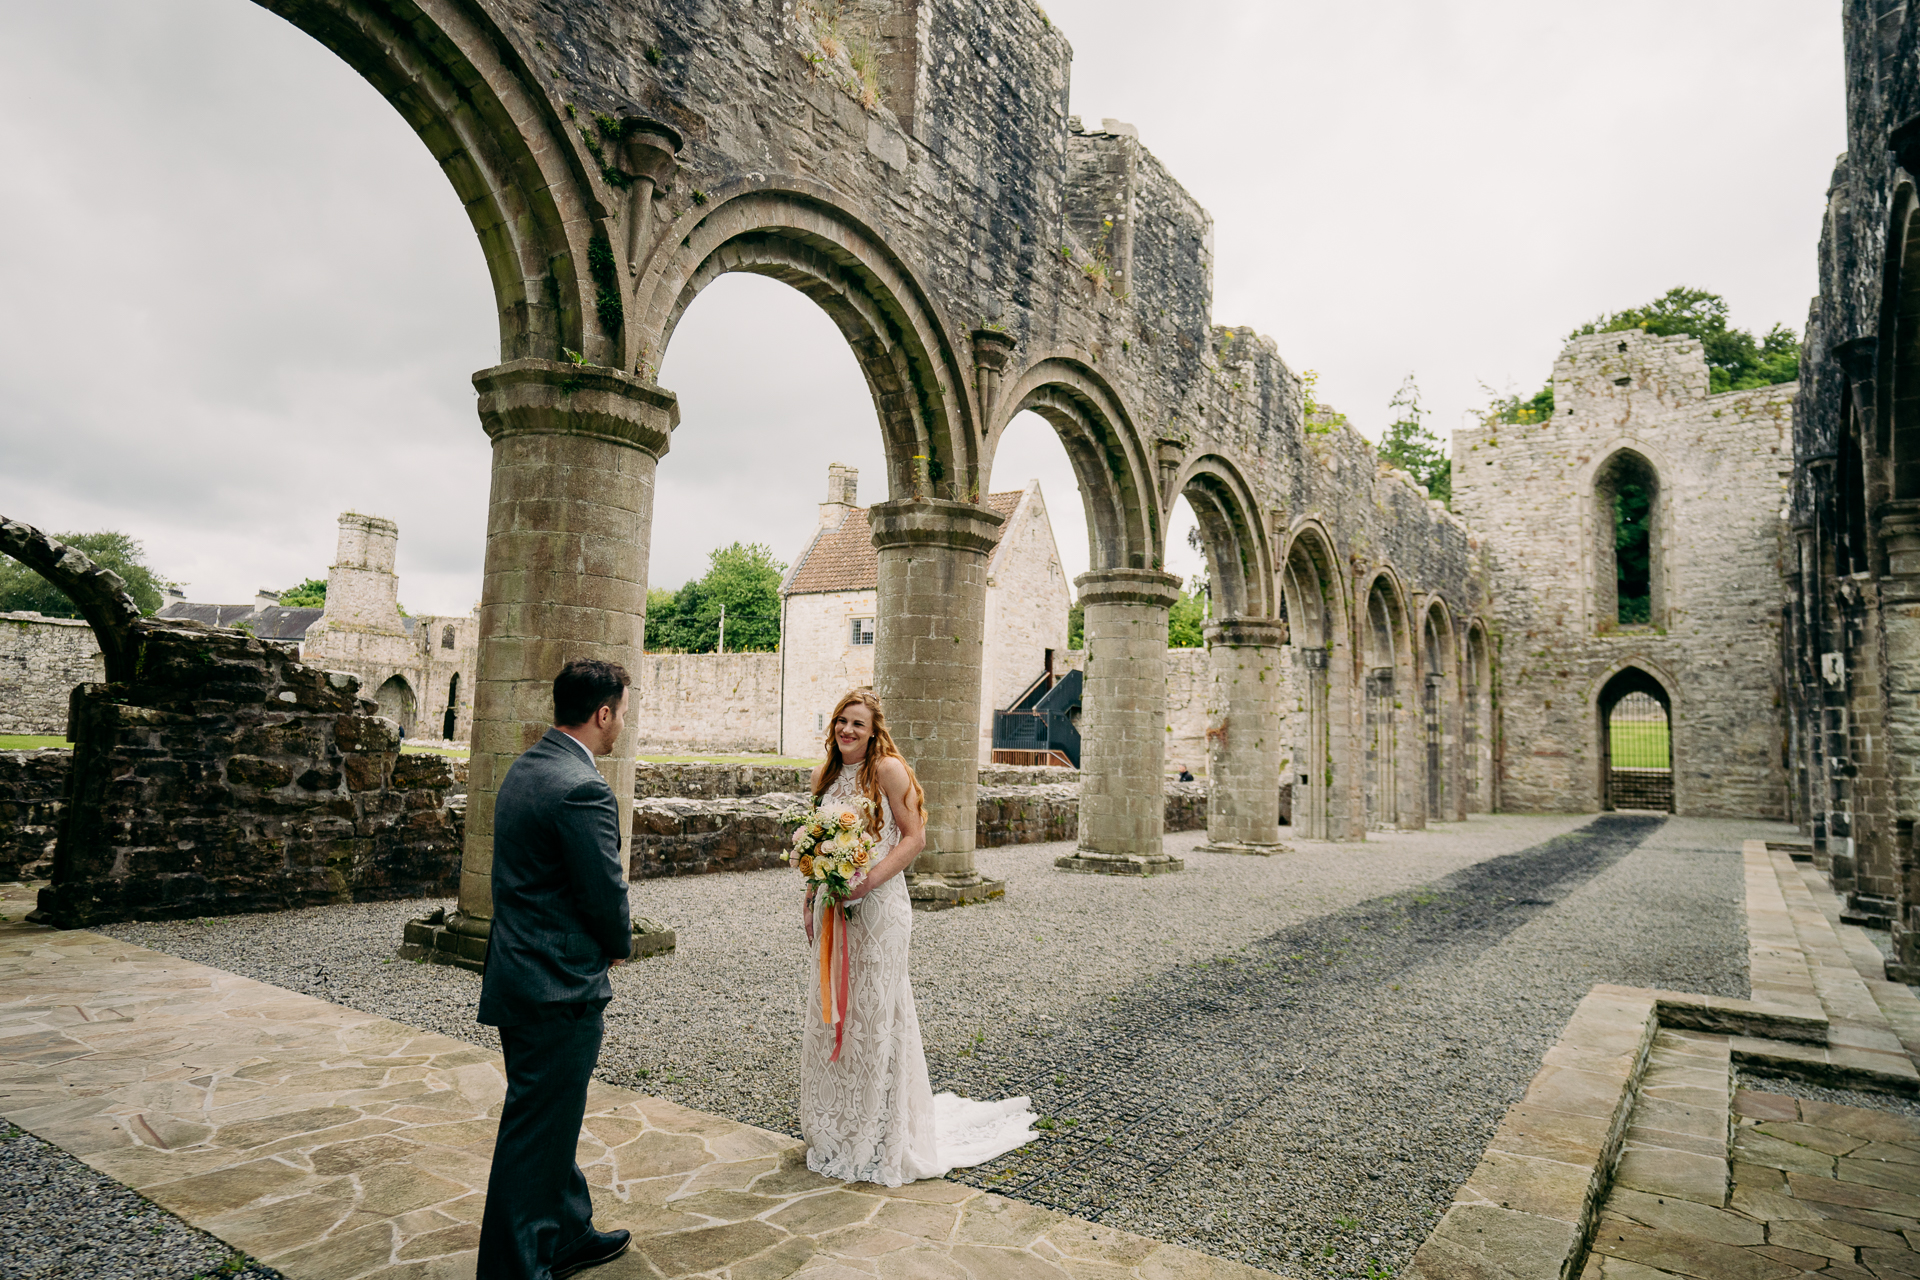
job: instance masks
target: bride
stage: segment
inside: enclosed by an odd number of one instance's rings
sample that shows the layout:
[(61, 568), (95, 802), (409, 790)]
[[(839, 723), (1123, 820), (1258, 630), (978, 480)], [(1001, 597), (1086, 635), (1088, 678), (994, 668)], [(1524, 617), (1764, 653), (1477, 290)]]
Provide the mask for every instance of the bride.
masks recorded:
[[(908, 971), (912, 914), (904, 873), (925, 846), (925, 793), (887, 731), (879, 700), (865, 688), (845, 695), (833, 710), (824, 763), (813, 771), (812, 792), (816, 803), (872, 801), (869, 826), (878, 839), (865, 879), (848, 901), (848, 995), (837, 1061), (835, 1028), (822, 1020), (817, 948), (801, 1051), (800, 1122), (810, 1169), (833, 1178), (895, 1186), (984, 1162), (1035, 1139), (1027, 1097), (983, 1103), (931, 1092)], [(811, 944), (825, 909), (809, 891), (802, 920)]]

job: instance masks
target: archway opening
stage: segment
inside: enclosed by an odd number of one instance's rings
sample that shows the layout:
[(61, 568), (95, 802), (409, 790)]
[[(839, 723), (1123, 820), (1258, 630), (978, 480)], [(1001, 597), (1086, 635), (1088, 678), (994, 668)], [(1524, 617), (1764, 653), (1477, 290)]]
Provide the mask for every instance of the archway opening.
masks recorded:
[(412, 687), (404, 677), (397, 675), (391, 677), (376, 690), (375, 699), (378, 714), (394, 721), (399, 725), (403, 737), (412, 736), (415, 707), (415, 696)]
[(1348, 819), (1335, 799), (1347, 784), (1343, 765), (1348, 737), (1346, 709), (1346, 648), (1340, 644), (1340, 607), (1334, 556), (1315, 531), (1309, 529), (1292, 540), (1282, 571), (1283, 615), (1287, 621), (1293, 669), (1293, 696), (1288, 702), (1291, 745), (1282, 775), (1293, 783), (1291, 813), (1293, 828), (1306, 839), (1339, 839), (1348, 836)]
[(442, 739), (448, 741), (455, 740), (458, 717), (458, 696), (460, 677), (458, 672), (453, 672), (450, 678), (447, 703), (442, 717)]
[(1365, 665), (1365, 799), (1366, 825), (1369, 830), (1397, 829), (1401, 816), (1399, 796), (1399, 686), (1396, 669), (1399, 650), (1398, 600), (1385, 578), (1378, 578), (1369, 591), (1361, 634)]
[(1601, 690), (1599, 700), (1604, 808), (1674, 812), (1674, 781), (1672, 763), (1672, 719), (1670, 698), (1662, 683), (1638, 667), (1629, 667), (1614, 675)]
[(1660, 489), (1657, 474), (1646, 458), (1630, 450), (1623, 450), (1601, 467), (1595, 479), (1596, 528), (1599, 544), (1595, 558), (1601, 574), (1596, 587), (1602, 631), (1629, 626), (1661, 625), (1664, 614), (1661, 586)]
[(1488, 647), (1484, 630), (1477, 623), (1469, 629), (1462, 669), (1462, 751), (1464, 800), (1466, 812), (1491, 812), (1493, 807), (1492, 732), (1492, 703)]
[(1422, 711), (1426, 782), (1426, 811), (1429, 822), (1452, 818), (1455, 798), (1452, 782), (1452, 681), (1453, 673), (1451, 631), (1441, 610), (1437, 606), (1427, 611), (1422, 633), (1422, 654), (1424, 677), (1422, 684)]

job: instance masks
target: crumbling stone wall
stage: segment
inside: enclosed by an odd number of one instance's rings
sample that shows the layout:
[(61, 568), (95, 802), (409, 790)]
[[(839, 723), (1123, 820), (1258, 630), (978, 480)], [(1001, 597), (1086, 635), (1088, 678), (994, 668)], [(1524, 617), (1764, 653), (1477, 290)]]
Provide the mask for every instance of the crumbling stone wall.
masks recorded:
[(74, 747), (66, 824), (37, 917), (69, 928), (104, 921), (258, 912), (326, 903), (452, 894), (457, 884), (461, 839), (457, 811), (446, 802), (455, 782), (449, 761), (436, 755), (400, 755), (397, 725), (376, 715), (353, 677), (301, 665), (288, 647), (193, 623), (145, 621), (134, 624), (136, 674), (126, 683), (84, 685), (74, 693)]
[(85, 620), (52, 618), (33, 612), (0, 613), (0, 734), (52, 735), (66, 733), (69, 695), (75, 686), (104, 678), (104, 663), (92, 627)]
[(778, 749), (780, 657), (779, 653), (729, 653), (725, 654), (648, 654), (635, 672), (628, 720), (634, 723), (638, 749), (642, 754), (669, 754), (677, 752), (774, 752)]
[[(1546, 422), (1470, 426), (1455, 432), (1454, 506), (1487, 541), (1499, 605), (1503, 748), (1500, 785), (1504, 808), (1590, 812), (1602, 807), (1601, 686), (1625, 667), (1643, 668), (1666, 687), (1671, 702), (1675, 808), (1681, 815), (1784, 818), (1787, 805), (1780, 664), (1785, 482), (1791, 468), (1788, 435), (1796, 388), (1790, 385), (1708, 396), (1708, 371), (1698, 339), (1630, 331), (1575, 337), (1553, 367), (1554, 412)], [(1652, 618), (1643, 626), (1619, 622), (1613, 562), (1614, 516), (1605, 486), (1622, 456), (1644, 460), (1654, 476)]]
[(71, 754), (58, 748), (41, 750), (0, 752), (0, 882), (44, 879), (51, 873)]

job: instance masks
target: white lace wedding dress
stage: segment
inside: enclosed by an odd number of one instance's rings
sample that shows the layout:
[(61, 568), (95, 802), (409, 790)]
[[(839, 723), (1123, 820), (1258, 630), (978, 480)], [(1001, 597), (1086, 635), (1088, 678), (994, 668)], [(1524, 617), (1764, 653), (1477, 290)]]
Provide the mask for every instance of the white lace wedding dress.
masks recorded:
[[(895, 875), (861, 900), (848, 921), (849, 996), (840, 1060), (833, 1062), (835, 1029), (821, 1021), (817, 946), (812, 949), (801, 1056), (799, 1117), (810, 1169), (834, 1178), (896, 1186), (987, 1161), (1036, 1138), (1028, 1097), (984, 1102), (931, 1092), (909, 976), (908, 954), (913, 919), (904, 875)], [(851, 801), (859, 796), (856, 770), (845, 770), (821, 799)], [(901, 835), (883, 796), (883, 831), (875, 862), (897, 843)]]

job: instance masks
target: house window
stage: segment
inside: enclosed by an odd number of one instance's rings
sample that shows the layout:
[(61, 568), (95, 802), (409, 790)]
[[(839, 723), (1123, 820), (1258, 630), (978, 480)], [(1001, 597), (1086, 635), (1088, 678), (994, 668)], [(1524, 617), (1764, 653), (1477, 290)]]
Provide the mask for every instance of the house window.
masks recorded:
[(850, 644), (857, 646), (874, 644), (874, 618), (853, 618), (851, 622)]
[(455, 648), (455, 630), (453, 626), (448, 625), (443, 628), (441, 640), (441, 648), (451, 650)]

